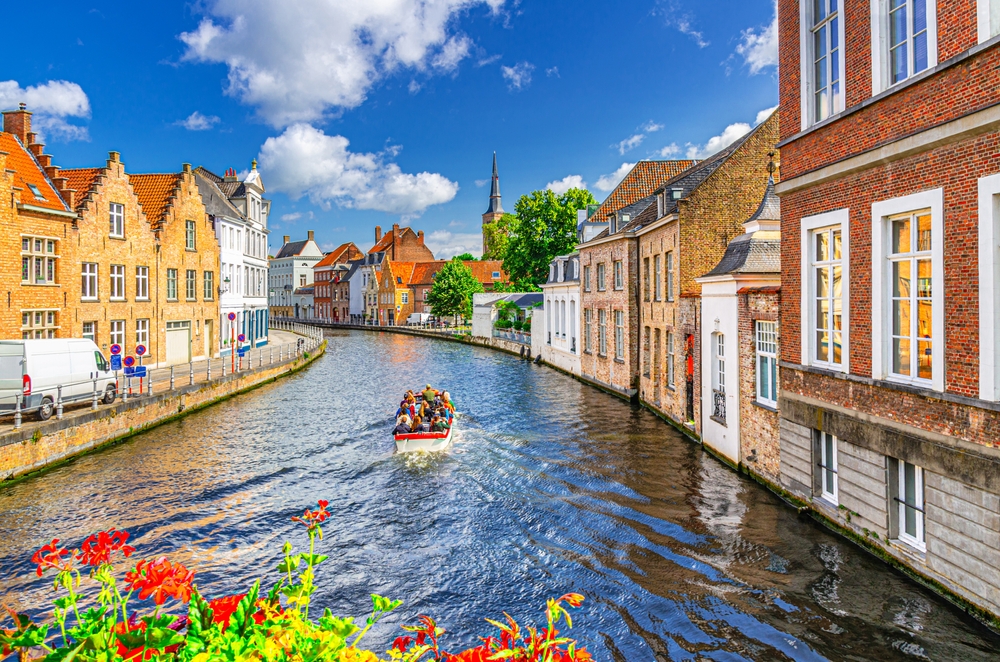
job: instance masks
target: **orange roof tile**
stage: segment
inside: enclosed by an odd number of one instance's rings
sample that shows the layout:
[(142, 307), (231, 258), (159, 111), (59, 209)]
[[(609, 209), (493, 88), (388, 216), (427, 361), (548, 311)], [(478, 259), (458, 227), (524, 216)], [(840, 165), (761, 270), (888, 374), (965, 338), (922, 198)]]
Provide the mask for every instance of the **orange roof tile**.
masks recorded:
[[(13, 134), (0, 131), (0, 151), (7, 153), (6, 169), (13, 171), (13, 186), (20, 189), (20, 203), (51, 210), (67, 212), (71, 211), (37, 161)], [(38, 190), (37, 195), (32, 187)]]
[[(475, 278), (485, 285), (505, 280), (506, 275), (502, 268), (502, 261), (464, 261), (463, 263), (471, 269)], [(434, 281), (434, 276), (449, 262), (446, 260), (439, 260), (435, 261), (415, 263), (408, 282), (410, 286), (421, 285), (431, 285)], [(501, 278), (496, 280), (492, 276), (494, 272), (500, 272)]]
[(409, 282), (410, 285), (428, 285), (433, 284), (434, 275), (439, 272), (446, 262), (442, 260), (437, 261), (416, 263)]
[(60, 176), (68, 178), (67, 188), (76, 191), (76, 195), (75, 200), (77, 209), (81, 208), (83, 201), (87, 195), (94, 187), (98, 178), (103, 172), (103, 168), (81, 168), (79, 169), (64, 169), (60, 170)]
[(398, 285), (409, 285), (412, 274), (416, 263), (412, 262), (394, 262), (389, 260), (385, 260), (385, 268), (391, 276), (393, 284)]
[(606, 222), (611, 214), (650, 195), (666, 181), (674, 177), (696, 163), (692, 160), (675, 160), (671, 161), (639, 161), (605, 200), (591, 219), (596, 222)]
[(360, 250), (353, 242), (348, 242), (340, 246), (326, 255), (323, 259), (314, 266), (313, 268), (326, 267), (362, 257)]
[[(487, 261), (467, 261), (463, 263), (470, 268), (477, 280), (485, 285), (505, 280), (506, 276), (502, 268), (502, 261), (489, 260)], [(494, 279), (492, 275), (495, 271), (500, 273), (500, 279)]]
[(170, 199), (179, 185), (181, 174), (135, 174), (129, 175), (129, 180), (147, 219), (151, 225), (158, 225), (164, 218)]
[[(393, 231), (391, 227), (367, 253), (375, 253), (385, 251), (391, 246), (393, 239)], [(417, 234), (408, 226), (399, 228), (398, 237), (401, 240), (403, 236), (408, 230), (416, 238)]]

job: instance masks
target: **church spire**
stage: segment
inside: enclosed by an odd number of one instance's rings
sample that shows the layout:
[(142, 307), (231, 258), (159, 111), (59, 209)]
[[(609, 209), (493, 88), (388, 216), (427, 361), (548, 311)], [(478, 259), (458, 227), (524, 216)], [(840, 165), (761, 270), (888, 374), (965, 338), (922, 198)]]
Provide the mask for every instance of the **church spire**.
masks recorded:
[(491, 190), (489, 206), (486, 214), (504, 214), (501, 202), (501, 197), (499, 185), (499, 180), (496, 156), (496, 152), (494, 152), (493, 159), (493, 169)]

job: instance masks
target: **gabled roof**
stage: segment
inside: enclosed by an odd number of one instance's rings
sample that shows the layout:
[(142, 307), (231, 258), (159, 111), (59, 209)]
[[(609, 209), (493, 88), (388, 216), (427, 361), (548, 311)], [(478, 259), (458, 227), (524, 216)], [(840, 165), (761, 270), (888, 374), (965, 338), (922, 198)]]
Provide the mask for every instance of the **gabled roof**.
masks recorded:
[(393, 285), (404, 286), (409, 286), (416, 262), (394, 262), (390, 260), (386, 260), (383, 275), (391, 278)]
[[(491, 260), (485, 261), (467, 261), (463, 263), (470, 268), (477, 280), (484, 284), (491, 284), (503, 280), (506, 275), (503, 270), (502, 265), (502, 261)], [(500, 278), (493, 278), (493, 273), (500, 273)]]
[(85, 203), (87, 196), (96, 186), (97, 180), (104, 173), (104, 168), (80, 168), (78, 169), (60, 169), (60, 177), (66, 177), (68, 181), (66, 185), (67, 189), (76, 191), (75, 201), (76, 211), (80, 210)]
[[(34, 156), (24, 147), (16, 136), (10, 133), (0, 132), (0, 152), (7, 152), (6, 169), (13, 171), (13, 186), (20, 189), (20, 203), (54, 211), (67, 212), (72, 211), (58, 192)], [(37, 196), (32, 186), (39, 190)]]
[[(393, 242), (393, 230), (391, 227), (367, 253), (379, 252), (383, 252), (389, 248)], [(398, 233), (398, 239), (402, 239), (404, 235), (408, 232), (416, 239), (418, 235), (408, 226), (400, 227)]]
[(630, 213), (630, 222), (618, 230), (621, 232), (636, 232), (646, 225), (656, 220), (658, 216), (658, 210), (655, 196), (650, 196), (620, 211), (620, 213)]
[(327, 267), (347, 262), (351, 259), (354, 253), (360, 254), (360, 249), (351, 241), (340, 246), (323, 257), (313, 268), (318, 268)]
[[(470, 268), (475, 278), (484, 285), (491, 284), (504, 279), (506, 275), (502, 268), (502, 262), (495, 260), (488, 260), (484, 261), (463, 261), (463, 264)], [(435, 275), (450, 261), (446, 260), (435, 260), (437, 261), (413, 263), (413, 270), (408, 281), (403, 281), (411, 286), (422, 285), (433, 285)], [(500, 273), (500, 279), (492, 278), (495, 271)], [(391, 263), (394, 265), (399, 263)]]
[(244, 216), (229, 200), (219, 187), (218, 178), (208, 171), (200, 167), (194, 171), (197, 186), (207, 213), (213, 216), (223, 216), (243, 220)]
[(431, 285), (434, 281), (434, 277), (443, 267), (447, 261), (439, 260), (437, 261), (416, 263), (410, 281), (410, 285)]
[(696, 163), (692, 160), (675, 160), (671, 161), (639, 161), (605, 200), (594, 214), (587, 220), (591, 222), (607, 222), (610, 214), (650, 195), (666, 181), (676, 176)]
[(290, 242), (283, 245), (279, 251), (274, 257), (276, 259), (291, 257), (295, 257), (301, 254), (302, 251), (308, 242), (308, 240), (302, 240), (300, 241)]
[(128, 176), (130, 182), (146, 217), (150, 224), (154, 227), (162, 222), (172, 198), (180, 183), (181, 175), (176, 173), (168, 174), (133, 174)]

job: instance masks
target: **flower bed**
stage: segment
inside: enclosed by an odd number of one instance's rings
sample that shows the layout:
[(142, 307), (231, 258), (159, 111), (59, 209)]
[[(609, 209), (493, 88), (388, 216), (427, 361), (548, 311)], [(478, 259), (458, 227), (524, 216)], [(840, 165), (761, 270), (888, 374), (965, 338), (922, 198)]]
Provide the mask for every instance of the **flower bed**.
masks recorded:
[(309, 615), (316, 568), (329, 557), (316, 553), (316, 543), (322, 540), (322, 523), (330, 516), (326, 501), (318, 501), (318, 507), (292, 519), (307, 528), (309, 551), (293, 554), (292, 544), (286, 542), (278, 569), (283, 577), (265, 593), (257, 580), (246, 593), (207, 599), (199, 593), (191, 570), (164, 557), (140, 560), (119, 579), (113, 563), (129, 559), (135, 552), (127, 532), (112, 530), (93, 534), (74, 550), (60, 546), (58, 538), (39, 550), (31, 557), (39, 577), (54, 571), (53, 587), (60, 595), (53, 602), (52, 622), (35, 623), (26, 615), (8, 610), (13, 624), (0, 632), (0, 658), (17, 651), (20, 659), (53, 662), (175, 661), (194, 662), (225, 661), (232, 662), (375, 662), (379, 660), (461, 662), (485, 662), (489, 660), (544, 662), (591, 661), (591, 656), (571, 639), (559, 636), (558, 625), (573, 626), (567, 607), (579, 607), (584, 597), (573, 593), (546, 602), (546, 628), (522, 627), (507, 614), (504, 622), (488, 620), (497, 632), (482, 638), (480, 646), (453, 654), (442, 648), (443, 631), (430, 616), (419, 616), (382, 656), (359, 646), (367, 633), (385, 616), (399, 608), (402, 602), (372, 594), (372, 609), (362, 625), (350, 617), (337, 617), (325, 608), (317, 619)]

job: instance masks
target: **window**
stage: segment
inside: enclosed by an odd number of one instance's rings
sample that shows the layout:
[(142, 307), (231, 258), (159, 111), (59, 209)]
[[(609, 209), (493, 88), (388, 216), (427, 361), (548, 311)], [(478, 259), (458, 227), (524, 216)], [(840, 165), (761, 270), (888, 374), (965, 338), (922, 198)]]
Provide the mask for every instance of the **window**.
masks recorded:
[(777, 406), (777, 323), (772, 321), (756, 321), (756, 398), (758, 402), (775, 407)]
[(148, 350), (149, 336), (149, 319), (136, 319), (136, 345), (146, 345)]
[(674, 255), (673, 251), (668, 251), (666, 254), (666, 297), (668, 302), (672, 302), (674, 299)]
[(1000, 0), (978, 0), (978, 22), (979, 42), (981, 43), (990, 39), (1000, 34)]
[(623, 270), (622, 261), (614, 261), (614, 287), (617, 291), (623, 289)]
[(879, 0), (879, 17), (873, 24), (873, 93), (876, 94), (937, 64), (936, 0)]
[(897, 505), (897, 527), (899, 540), (922, 551), (925, 549), (924, 525), (924, 473), (923, 468), (902, 460), (897, 460), (896, 493), (893, 498)]
[(406, 306), (409, 302), (409, 294), (406, 292), (402, 292), (401, 295), (401, 304)]
[(96, 342), (96, 322), (84, 322), (82, 326), (82, 338), (90, 340)]
[(583, 287), (584, 291), (589, 292), (591, 289), (591, 266), (588, 265), (583, 267)]
[(654, 329), (653, 352), (652, 377), (657, 399), (659, 398), (660, 373), (662, 362), (661, 348), (662, 334), (660, 328)]
[(979, 398), (989, 401), (1000, 401), (1000, 174), (980, 178), (978, 211), (979, 217), (978, 238), (979, 252), (978, 267), (979, 285), (979, 375), (980, 381)]
[(50, 285), (56, 283), (56, 262), (58, 255), (56, 251), (57, 241), (41, 237), (21, 237), (21, 278), (22, 284)]
[(620, 310), (614, 311), (615, 319), (615, 355), (616, 359), (623, 360), (625, 351), (624, 313)]
[(117, 344), (121, 346), (123, 354), (127, 354), (125, 342), (125, 320), (112, 320), (110, 323), (110, 340), (112, 344)]
[(110, 265), (110, 299), (114, 301), (123, 301), (125, 298), (125, 269), (124, 265)]
[(498, 271), (493, 271), (491, 275), (492, 280), (499, 280), (501, 277), (501, 273)]
[(605, 263), (599, 263), (597, 266), (597, 287), (598, 291), (605, 291), (606, 287), (606, 267)]
[(602, 356), (606, 356), (607, 352), (607, 338), (606, 319), (607, 311), (604, 309), (598, 309), (598, 325), (599, 347), (599, 354)]
[(645, 377), (649, 377), (651, 372), (651, 339), (650, 326), (645, 326), (643, 332), (643, 349), (642, 362), (643, 374)]
[(177, 301), (177, 269), (167, 269), (167, 274), (166, 293), (168, 301)]
[[(306, 284), (306, 276), (304, 275), (300, 275), (300, 279), (299, 284), (300, 287), (304, 287)], [(388, 281), (385, 286), (388, 287)]]
[(844, 329), (844, 268), (843, 233), (841, 226), (834, 226), (815, 230), (809, 233), (809, 289), (812, 299), (808, 319), (811, 351), (807, 354), (811, 363), (838, 368), (845, 364), (843, 333)]
[(186, 250), (192, 251), (196, 250), (196, 228), (195, 221), (191, 220), (187, 220), (185, 223), (185, 246)]
[(838, 505), (838, 474), (837, 441), (835, 436), (827, 432), (816, 430), (815, 434), (819, 449), (819, 477), (820, 497), (834, 505)]
[(589, 353), (592, 351), (591, 337), (593, 318), (593, 310), (588, 308), (584, 310), (584, 339), (583, 337), (585, 351)]
[(196, 287), (196, 270), (186, 270), (186, 300), (191, 301), (196, 300), (197, 296)]
[(653, 272), (654, 272), (654, 298), (657, 302), (662, 300), (662, 293), (663, 283), (661, 279), (661, 255), (656, 255), (653, 262), (654, 266)]
[(426, 289), (424, 290), (423, 291), (423, 301), (425, 301), (425, 303), (428, 299), (430, 289)]
[(804, 49), (808, 56), (803, 63), (803, 68), (807, 68), (802, 78), (806, 87), (803, 100), (803, 125), (819, 122), (844, 109), (844, 102), (842, 73), (844, 64), (843, 39), (843, 24), (840, 13), (840, 6), (843, 0), (813, 0), (802, 5), (809, 18), (802, 25), (808, 25), (809, 34), (804, 36)]
[(91, 300), (96, 301), (98, 298), (98, 265), (95, 263), (83, 263), (81, 266), (81, 298), (84, 300)]
[(28, 183), (27, 185), (35, 198), (41, 201), (45, 201), (46, 199), (38, 187), (38, 186), (33, 183)]
[(136, 292), (135, 296), (136, 300), (149, 300), (149, 268), (145, 266), (136, 266)]
[(42, 339), (46, 338), (50, 339), (56, 337), (56, 331), (59, 327), (57, 323), (58, 319), (57, 315), (59, 311), (51, 310), (30, 310), (26, 311), (22, 311), (22, 322), (21, 327), (22, 339)]
[[(650, 270), (649, 257), (643, 259), (643, 297), (644, 301), (650, 301)], [(617, 273), (616, 275), (616, 288), (617, 286)], [(618, 263), (616, 261), (616, 269)]]
[(712, 418), (724, 424), (726, 419), (726, 371), (725, 348), (725, 336), (719, 332), (712, 335), (712, 374), (713, 400)]
[(931, 358), (933, 349), (932, 322), (933, 318), (931, 253), (931, 214), (927, 211), (890, 219), (891, 309), (892, 326), (891, 333), (891, 362), (890, 375), (909, 378), (915, 376), (919, 379), (930, 380), (932, 376)]
[(109, 208), (109, 234), (114, 237), (124, 237), (124, 206), (118, 203), (110, 203)]
[(675, 367), (674, 332), (668, 331), (666, 336), (667, 352), (667, 386), (671, 388), (675, 387)]
[(210, 301), (214, 300), (215, 293), (214, 278), (214, 272), (210, 271), (205, 271), (203, 274), (204, 301)]

